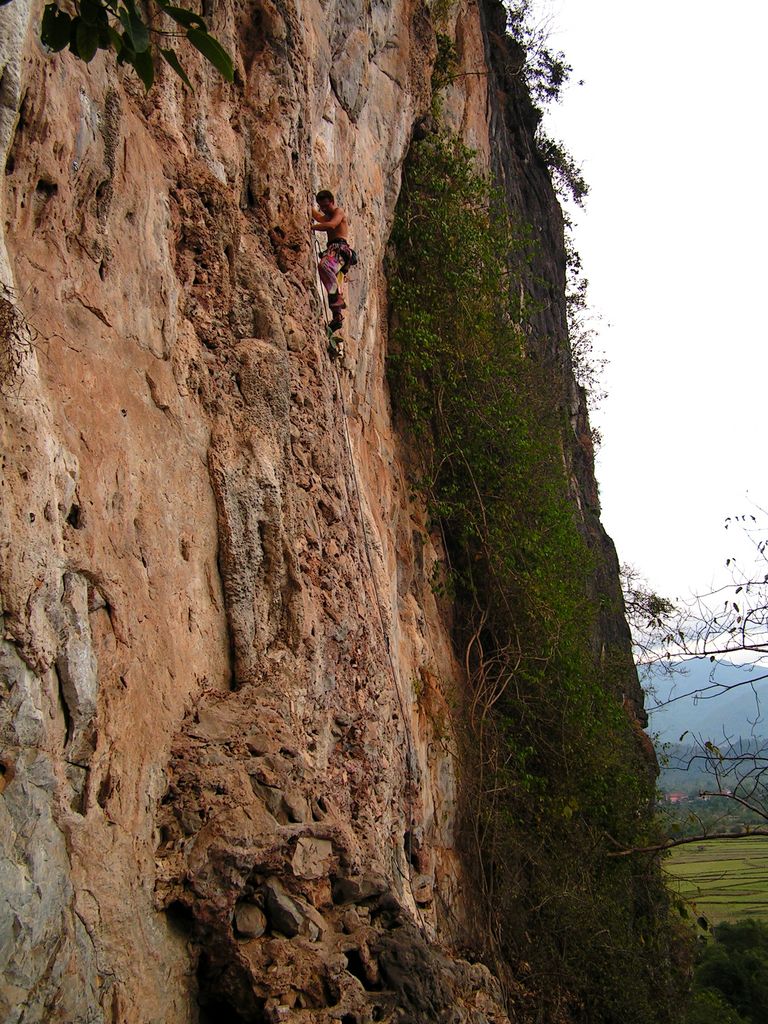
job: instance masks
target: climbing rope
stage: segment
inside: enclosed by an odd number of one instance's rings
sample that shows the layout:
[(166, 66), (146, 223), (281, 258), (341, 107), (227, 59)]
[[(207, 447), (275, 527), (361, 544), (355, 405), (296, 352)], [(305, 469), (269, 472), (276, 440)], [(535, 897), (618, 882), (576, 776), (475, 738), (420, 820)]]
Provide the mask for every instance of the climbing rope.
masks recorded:
[[(386, 628), (382, 603), (376, 579), (368, 535), (364, 521), (360, 488), (356, 470), (348, 424), (348, 414), (338, 365), (334, 359), (338, 391), (342, 412), (345, 441), (357, 507), (357, 515), (362, 536), (384, 644), (397, 697), (406, 738), (406, 781), (408, 789), (408, 847), (405, 852), (408, 864), (408, 876), (404, 875), (397, 864), (395, 866), (402, 877), (406, 878), (412, 891), (414, 809), (413, 792), (415, 781), (414, 774), (415, 756), (398, 674), (392, 653)], [(323, 309), (327, 330), (330, 325), (330, 305), (316, 265), (316, 272), (323, 298)], [(313, 238), (319, 263), (321, 252), (317, 238), (313, 231)]]

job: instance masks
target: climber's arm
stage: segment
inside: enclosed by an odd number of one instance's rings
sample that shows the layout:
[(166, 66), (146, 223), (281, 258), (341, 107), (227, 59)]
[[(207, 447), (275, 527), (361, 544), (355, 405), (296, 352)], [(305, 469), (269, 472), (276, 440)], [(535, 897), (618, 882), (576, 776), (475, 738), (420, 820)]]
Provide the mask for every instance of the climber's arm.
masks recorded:
[(324, 231), (333, 230), (339, 226), (343, 218), (343, 211), (337, 209), (334, 213), (327, 216), (314, 209), (312, 212), (314, 220), (320, 223), (312, 223), (312, 230), (317, 231)]

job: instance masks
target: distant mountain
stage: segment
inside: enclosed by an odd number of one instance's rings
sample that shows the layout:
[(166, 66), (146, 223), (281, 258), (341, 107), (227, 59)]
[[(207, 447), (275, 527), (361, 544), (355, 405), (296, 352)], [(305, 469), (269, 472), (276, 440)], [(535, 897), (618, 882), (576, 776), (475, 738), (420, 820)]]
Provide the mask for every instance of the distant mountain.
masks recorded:
[[(730, 663), (711, 664), (708, 659), (672, 663), (683, 670), (669, 675), (656, 669), (642, 682), (646, 692), (646, 704), (649, 714), (649, 731), (652, 736), (658, 733), (659, 743), (677, 743), (685, 731), (716, 742), (725, 735), (731, 738), (768, 735), (768, 677), (768, 666), (760, 667), (741, 666)], [(713, 682), (727, 686), (743, 683), (725, 691), (711, 688)], [(682, 696), (693, 691), (698, 692), (691, 696)]]

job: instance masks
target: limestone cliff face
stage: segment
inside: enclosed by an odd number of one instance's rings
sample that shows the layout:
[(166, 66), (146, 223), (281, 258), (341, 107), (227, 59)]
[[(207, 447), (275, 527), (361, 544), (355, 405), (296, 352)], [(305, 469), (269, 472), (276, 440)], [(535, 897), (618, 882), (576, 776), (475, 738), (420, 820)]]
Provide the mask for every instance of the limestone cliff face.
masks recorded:
[[(437, 553), (409, 489), (385, 385), (386, 291), (382, 265), (413, 123), (428, 110), (435, 37), (428, 9), (417, 0), (219, 3), (211, 27), (236, 59), (233, 86), (190, 55), (192, 94), (166, 69), (148, 97), (133, 75), (99, 56), (86, 68), (66, 55), (45, 55), (36, 38), (38, 6), (15, 0), (3, 10), (0, 146), (5, 154), (0, 249), (3, 360), (20, 362), (4, 376), (0, 591), (2, 598), (0, 878), (11, 911), (0, 924), (0, 1018), (15, 1022), (359, 1021), (504, 1021), (499, 986), (487, 970), (455, 953), (470, 940), (471, 898), (454, 847), (456, 773), (449, 711), (462, 680), (445, 619), (428, 584)], [(521, 204), (540, 203), (539, 224), (551, 237), (557, 347), (564, 337), (556, 205), (524, 118), (515, 120), (520, 85), (498, 79), (499, 11), (462, 2), (450, 15), (463, 69), (484, 72), (457, 79), (445, 104), (449, 118), (488, 164), (502, 169)], [(332, 187), (349, 215), (360, 262), (347, 289), (347, 361), (337, 370), (328, 360), (308, 222), (310, 196), (319, 187)], [(577, 466), (583, 432), (568, 450), (577, 502), (594, 505), (590, 457)], [(573, 389), (573, 424), (581, 423), (584, 403)]]

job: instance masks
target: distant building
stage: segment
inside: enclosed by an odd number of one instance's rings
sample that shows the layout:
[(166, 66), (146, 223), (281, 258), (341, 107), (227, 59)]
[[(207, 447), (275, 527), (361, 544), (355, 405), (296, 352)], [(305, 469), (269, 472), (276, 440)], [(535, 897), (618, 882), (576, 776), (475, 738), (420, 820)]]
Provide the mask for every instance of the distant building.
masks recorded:
[(673, 804), (677, 804), (689, 800), (688, 794), (678, 791), (666, 793), (665, 798), (666, 802)]

